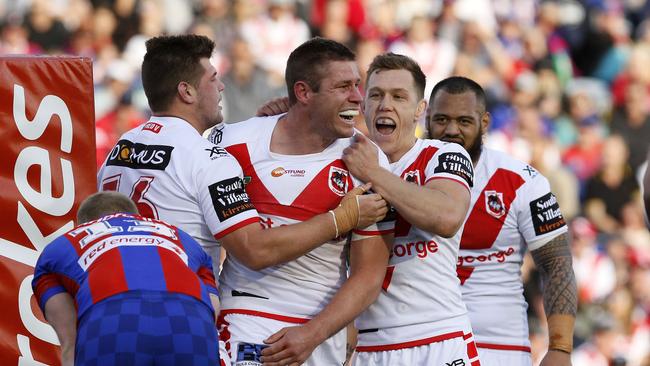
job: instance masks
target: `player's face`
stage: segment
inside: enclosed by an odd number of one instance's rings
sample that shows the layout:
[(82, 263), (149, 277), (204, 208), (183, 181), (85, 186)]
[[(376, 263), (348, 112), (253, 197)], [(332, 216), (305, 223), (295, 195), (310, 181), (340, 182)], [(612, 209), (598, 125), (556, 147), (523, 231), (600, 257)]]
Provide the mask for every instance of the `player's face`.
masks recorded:
[(198, 108), (203, 123), (206, 129), (222, 122), (223, 120), (220, 103), (222, 98), (221, 93), (225, 87), (218, 75), (216, 70), (207, 58), (203, 58), (200, 62), (204, 69), (205, 70), (199, 81), (198, 88)]
[(360, 106), (362, 99), (359, 89), (360, 77), (356, 63), (352, 61), (331, 61), (322, 69), (322, 78), (319, 89), (310, 100), (310, 117), (318, 121), (318, 127), (324, 137), (333, 139), (353, 136), (355, 123), (354, 117), (360, 113)]
[(370, 137), (387, 155), (391, 162), (397, 161), (412, 147), (416, 140), (415, 131), (418, 118), (425, 112), (426, 102), (418, 97), (413, 77), (409, 71), (401, 69), (399, 70), (377, 70), (370, 75), (366, 88), (366, 96), (364, 110), (364, 114)]
[(431, 138), (438, 139), (444, 141), (457, 143), (463, 146), (470, 155), (475, 163), (480, 155), (482, 144), (482, 134), (487, 128), (489, 121), (489, 114), (483, 110), (477, 101), (475, 94), (470, 91), (458, 94), (451, 94), (441, 90), (436, 96), (429, 107), (427, 114), (427, 126)]

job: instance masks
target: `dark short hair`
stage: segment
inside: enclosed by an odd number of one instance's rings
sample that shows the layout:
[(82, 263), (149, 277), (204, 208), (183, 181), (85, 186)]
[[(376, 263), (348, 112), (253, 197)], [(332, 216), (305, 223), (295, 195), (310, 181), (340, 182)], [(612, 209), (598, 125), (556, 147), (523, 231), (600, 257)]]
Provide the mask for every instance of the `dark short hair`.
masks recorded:
[(378, 55), (377, 55), (369, 66), (366, 77), (366, 85), (368, 85), (368, 81), (372, 73), (378, 70), (406, 70), (410, 72), (415, 83), (415, 87), (418, 98), (421, 99), (424, 97), (424, 92), (426, 84), (426, 77), (417, 62), (407, 56), (390, 52)]
[(460, 76), (452, 76), (441, 81), (436, 84), (433, 89), (429, 101), (429, 105), (433, 105), (434, 100), (437, 94), (441, 91), (451, 94), (461, 94), (467, 92), (473, 92), (476, 98), (478, 106), (482, 109), (481, 113), (486, 111), (486, 96), (482, 87), (474, 81), (468, 78)]
[(170, 105), (177, 91), (177, 87), (180, 82), (184, 81), (196, 86), (204, 70), (199, 61), (203, 58), (210, 58), (215, 48), (215, 42), (204, 36), (190, 34), (186, 35), (163, 36), (151, 38), (146, 43), (146, 52), (142, 65), (142, 84), (150, 107), (153, 112), (165, 111)]
[(125, 195), (118, 192), (108, 191), (103, 191), (91, 195), (82, 202), (77, 212), (77, 223), (79, 224), (95, 220), (107, 215), (117, 213), (129, 213), (138, 214), (138, 210), (134, 202)]
[(323, 77), (323, 68), (328, 62), (335, 61), (355, 61), (355, 54), (346, 46), (338, 42), (328, 39), (319, 37), (315, 37), (305, 42), (292, 51), (288, 59), (285, 74), (285, 80), (287, 87), (290, 105), (296, 104), (297, 100), (293, 87), (296, 82), (303, 81), (307, 83), (312, 90), (318, 91)]

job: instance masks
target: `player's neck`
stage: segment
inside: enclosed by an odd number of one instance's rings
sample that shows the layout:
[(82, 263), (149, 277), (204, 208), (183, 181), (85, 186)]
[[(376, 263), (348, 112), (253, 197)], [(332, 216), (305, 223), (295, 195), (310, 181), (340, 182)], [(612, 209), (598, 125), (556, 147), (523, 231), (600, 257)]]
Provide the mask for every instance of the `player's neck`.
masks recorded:
[(272, 134), (270, 148), (272, 152), (281, 154), (292, 155), (304, 155), (318, 153), (322, 152), (336, 140), (336, 137), (326, 137), (319, 131), (314, 129), (310, 124), (307, 116), (291, 109), (285, 116), (281, 118), (276, 125)]

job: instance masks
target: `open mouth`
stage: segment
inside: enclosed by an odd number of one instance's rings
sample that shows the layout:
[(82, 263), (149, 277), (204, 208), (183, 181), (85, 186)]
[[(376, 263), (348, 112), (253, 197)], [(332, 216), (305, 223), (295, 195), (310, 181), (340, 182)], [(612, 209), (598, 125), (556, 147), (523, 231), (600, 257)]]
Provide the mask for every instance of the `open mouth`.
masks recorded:
[(355, 122), (353, 121), (355, 116), (359, 115), (359, 110), (355, 110), (351, 109), (350, 110), (346, 110), (341, 112), (338, 114), (340, 118), (351, 123)]
[(464, 146), (464, 142), (463, 139), (459, 138), (447, 137), (443, 137), (439, 140), (441, 140), (445, 142), (454, 143)]
[(383, 135), (389, 135), (393, 133), (395, 131), (396, 127), (396, 123), (392, 119), (386, 118), (378, 118), (375, 122), (375, 127), (378, 132)]

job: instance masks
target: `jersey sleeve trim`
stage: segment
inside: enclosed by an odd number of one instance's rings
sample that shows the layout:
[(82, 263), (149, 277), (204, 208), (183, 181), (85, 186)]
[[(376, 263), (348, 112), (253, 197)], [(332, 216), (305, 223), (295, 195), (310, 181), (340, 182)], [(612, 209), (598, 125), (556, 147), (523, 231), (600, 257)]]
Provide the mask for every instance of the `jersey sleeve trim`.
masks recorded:
[(214, 235), (215, 239), (219, 240), (220, 239), (226, 235), (242, 227), (255, 223), (259, 223), (259, 219), (256, 215), (256, 217), (252, 217), (242, 221), (227, 228), (215, 234)]
[(242, 309), (229, 309), (225, 310), (221, 310), (220, 317), (230, 314), (235, 314), (248, 315), (266, 318), (285, 322), (297, 324), (303, 324), (307, 323), (310, 319), (306, 318), (293, 317), (276, 314), (258, 311), (254, 310)]
[(435, 180), (442, 179), (450, 180), (456, 182), (460, 184), (471, 194), (470, 188), (469, 187), (466, 182), (465, 182), (461, 179), (459, 179), (448, 177), (435, 176), (428, 179), (424, 182), (425, 185), (431, 181)]
[(67, 292), (74, 298), (78, 289), (78, 285), (71, 279), (64, 275), (57, 273), (48, 273), (39, 277), (35, 282), (33, 286), (34, 293), (37, 299), (39, 305), (44, 314), (45, 310), (45, 305), (50, 298), (58, 293)]

